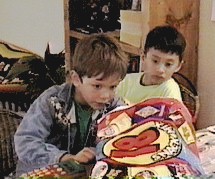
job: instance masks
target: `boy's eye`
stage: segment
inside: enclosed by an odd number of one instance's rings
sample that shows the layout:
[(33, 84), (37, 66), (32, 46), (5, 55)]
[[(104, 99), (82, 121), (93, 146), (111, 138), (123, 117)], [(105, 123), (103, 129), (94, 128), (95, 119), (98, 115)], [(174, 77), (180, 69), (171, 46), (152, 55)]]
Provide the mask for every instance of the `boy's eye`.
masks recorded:
[(153, 63), (157, 64), (158, 62), (158, 60), (154, 59), (152, 59)]
[(92, 86), (96, 89), (101, 89), (103, 87), (100, 85), (94, 85)]
[(172, 63), (166, 63), (166, 67), (171, 67), (172, 65)]
[(115, 85), (110, 87), (112, 90), (115, 90), (117, 86), (118, 85)]

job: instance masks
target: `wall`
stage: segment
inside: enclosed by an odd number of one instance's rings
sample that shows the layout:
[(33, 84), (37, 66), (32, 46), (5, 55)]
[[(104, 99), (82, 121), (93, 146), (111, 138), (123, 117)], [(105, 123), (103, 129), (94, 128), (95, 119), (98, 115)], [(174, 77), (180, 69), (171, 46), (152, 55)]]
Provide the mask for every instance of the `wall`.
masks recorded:
[(44, 52), (48, 41), (51, 43), (51, 52), (58, 52), (64, 49), (64, 32), (63, 9), (63, 0), (0, 0), (0, 39), (28, 49), (44, 57)]
[(212, 0), (201, 0), (200, 3), (200, 21), (199, 44), (199, 53), (198, 76), (198, 88), (200, 95), (200, 112), (198, 121), (197, 126), (199, 128), (205, 127), (210, 125), (215, 124), (215, 79), (214, 81), (215, 73), (215, 21), (211, 21)]

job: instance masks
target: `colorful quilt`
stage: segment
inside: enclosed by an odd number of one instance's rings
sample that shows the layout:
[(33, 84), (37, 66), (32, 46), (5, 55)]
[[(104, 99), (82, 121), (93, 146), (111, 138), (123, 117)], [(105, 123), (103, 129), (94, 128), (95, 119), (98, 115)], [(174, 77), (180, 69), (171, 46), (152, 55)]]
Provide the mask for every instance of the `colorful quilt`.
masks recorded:
[(97, 150), (96, 163), (92, 170), (91, 175), (92, 178), (119, 177), (127, 177), (131, 178), (136, 177), (150, 178), (155, 177), (187, 177), (204, 175), (203, 169), (201, 166), (196, 144), (195, 131), (192, 122), (192, 118), (186, 107), (179, 101), (172, 99), (151, 99), (130, 107), (117, 109), (107, 115), (98, 122), (97, 141)]
[(208, 175), (214, 175), (212, 178), (215, 178), (215, 125), (214, 126), (210, 126), (204, 129), (198, 130), (196, 133), (197, 141), (197, 145), (202, 166), (207, 176)]

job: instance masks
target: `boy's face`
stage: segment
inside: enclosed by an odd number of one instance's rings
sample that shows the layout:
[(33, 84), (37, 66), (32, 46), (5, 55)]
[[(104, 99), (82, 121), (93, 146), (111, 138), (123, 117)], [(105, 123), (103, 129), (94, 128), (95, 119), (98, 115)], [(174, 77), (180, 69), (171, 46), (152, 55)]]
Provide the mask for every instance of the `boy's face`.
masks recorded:
[(143, 84), (148, 85), (158, 85), (168, 80), (172, 77), (173, 73), (179, 71), (181, 67), (181, 63), (179, 60), (179, 56), (174, 53), (173, 54), (169, 53), (166, 53), (159, 50), (153, 49), (155, 48), (150, 48), (143, 58), (143, 69), (144, 73)]
[(75, 100), (79, 103), (90, 107), (95, 110), (100, 110), (105, 108), (105, 106), (111, 102), (115, 95), (115, 90), (120, 81), (120, 76), (116, 74), (104, 79), (102, 79), (102, 74), (89, 78), (86, 76), (82, 77), (82, 82), (81, 80), (76, 72), (74, 72), (73, 77), (73, 84), (75, 87)]

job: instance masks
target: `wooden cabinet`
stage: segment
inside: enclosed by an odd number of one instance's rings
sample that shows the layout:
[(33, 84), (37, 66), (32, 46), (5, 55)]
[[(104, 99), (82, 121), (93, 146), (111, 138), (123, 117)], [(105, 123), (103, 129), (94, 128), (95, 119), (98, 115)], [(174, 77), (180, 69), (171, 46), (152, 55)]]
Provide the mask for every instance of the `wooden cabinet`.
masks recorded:
[[(185, 36), (187, 42), (187, 46), (184, 58), (185, 63), (183, 65), (181, 72), (186, 76), (196, 85), (197, 79), (198, 53), (198, 47), (199, 25), (199, 0), (141, 0), (141, 9), (143, 17), (142, 27), (143, 27), (142, 33), (143, 35), (143, 47), (144, 39), (149, 31), (149, 30), (158, 25), (168, 24), (177, 27), (180, 32)], [(72, 56), (75, 45), (75, 41), (81, 39), (87, 35), (83, 33), (78, 32), (73, 28), (73, 24), (78, 23), (77, 16), (76, 12), (81, 16), (78, 8), (82, 8), (74, 3), (81, 2), (76, 0), (64, 0), (64, 9), (65, 41), (66, 63), (66, 69), (69, 70)], [(142, 46), (139, 48), (121, 42), (123, 49), (128, 53), (134, 55), (140, 55)], [(115, 31), (105, 32), (119, 39), (119, 30)], [(81, 0), (82, 4), (84, 5), (91, 0)]]

